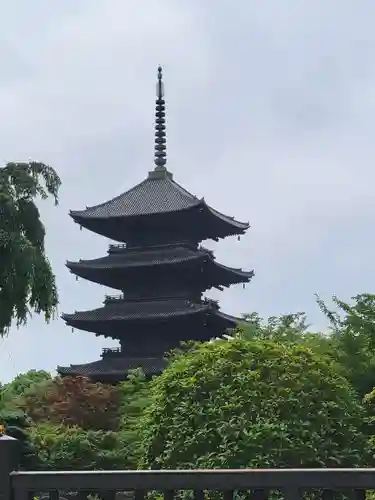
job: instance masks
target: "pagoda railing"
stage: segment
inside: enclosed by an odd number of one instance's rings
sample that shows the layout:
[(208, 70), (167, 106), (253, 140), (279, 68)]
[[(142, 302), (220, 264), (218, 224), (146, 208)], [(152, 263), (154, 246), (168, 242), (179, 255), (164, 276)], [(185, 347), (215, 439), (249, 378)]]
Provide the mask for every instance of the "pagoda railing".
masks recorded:
[(123, 294), (118, 294), (116, 295), (105, 295), (104, 303), (107, 304), (113, 302), (119, 301), (123, 301), (125, 298)]
[[(186, 298), (187, 292), (183, 290), (174, 290), (173, 292), (169, 291), (162, 295), (153, 294), (141, 296), (140, 295), (130, 296), (122, 294), (110, 295), (105, 295), (104, 304), (124, 301), (128, 300), (134, 302), (138, 301), (141, 302), (149, 300), (162, 301), (166, 301), (179, 299), (183, 300), (184, 298), (187, 303), (195, 304), (201, 300), (199, 295), (192, 299), (190, 298)], [(217, 308), (219, 308), (219, 301), (207, 298), (202, 299), (202, 304), (207, 305), (212, 305)]]
[(113, 357), (120, 356), (123, 354), (121, 348), (119, 347), (115, 347), (113, 348), (103, 348), (102, 351), (102, 357)]
[(127, 245), (123, 243), (124, 244), (110, 244), (109, 247), (109, 251), (112, 251), (123, 250), (127, 249)]
[[(119, 294), (115, 295), (105, 295), (104, 304), (123, 301), (126, 299), (124, 294)], [(169, 300), (178, 298), (175, 295), (170, 295), (166, 296), (160, 296), (156, 298), (155, 296), (146, 297), (142, 297), (132, 298), (133, 301), (137, 299), (141, 301), (147, 299)], [(219, 309), (219, 301), (205, 297), (201, 300), (203, 305), (210, 305), (218, 309)], [(191, 302), (188, 298), (186, 302)], [(182, 298), (184, 297), (179, 297)]]
[(203, 251), (209, 254), (213, 258), (215, 259), (214, 252), (201, 245), (196, 244), (190, 241), (178, 241), (174, 242), (169, 242), (157, 244), (144, 245), (134, 246), (129, 247), (126, 243), (114, 244), (109, 244), (109, 252), (114, 252), (121, 251), (126, 249), (134, 251), (150, 250), (155, 249), (155, 250), (160, 249), (176, 247), (185, 246), (190, 248), (190, 249)]

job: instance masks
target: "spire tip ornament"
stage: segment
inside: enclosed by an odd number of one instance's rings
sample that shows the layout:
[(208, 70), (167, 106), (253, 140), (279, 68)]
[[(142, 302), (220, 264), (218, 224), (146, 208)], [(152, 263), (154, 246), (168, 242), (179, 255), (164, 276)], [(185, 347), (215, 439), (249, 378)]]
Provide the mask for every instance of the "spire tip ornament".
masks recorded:
[(160, 65), (158, 68), (158, 79), (156, 91), (157, 100), (156, 98), (155, 117), (155, 155), (154, 162), (156, 166), (155, 170), (165, 170), (166, 160), (166, 141), (165, 110), (164, 89), (164, 85), (162, 79), (162, 68)]

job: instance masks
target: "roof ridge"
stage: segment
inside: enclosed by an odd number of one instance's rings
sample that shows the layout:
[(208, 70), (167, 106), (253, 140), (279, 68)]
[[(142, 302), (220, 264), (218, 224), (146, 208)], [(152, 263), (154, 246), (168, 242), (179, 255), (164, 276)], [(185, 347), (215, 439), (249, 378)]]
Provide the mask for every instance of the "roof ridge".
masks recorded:
[(193, 198), (199, 202), (204, 200), (204, 198), (199, 198), (191, 193), (181, 185), (174, 180), (169, 178), (166, 180), (175, 186), (181, 193), (189, 196)]

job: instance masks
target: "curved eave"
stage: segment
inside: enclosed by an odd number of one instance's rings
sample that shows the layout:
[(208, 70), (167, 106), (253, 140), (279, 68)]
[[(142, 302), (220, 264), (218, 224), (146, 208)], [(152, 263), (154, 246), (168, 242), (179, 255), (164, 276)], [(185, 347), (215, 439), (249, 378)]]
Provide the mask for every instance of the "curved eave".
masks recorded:
[(111, 263), (106, 256), (98, 259), (74, 261), (67, 261), (65, 265), (71, 271), (75, 273), (82, 269), (91, 271), (112, 269), (115, 270), (119, 270), (132, 268), (151, 267), (156, 265), (160, 266), (177, 264), (195, 260), (199, 260), (203, 259), (207, 256), (203, 254), (194, 255), (183, 257), (179, 257), (161, 262), (153, 260), (141, 262), (139, 261), (132, 264), (122, 263)]
[[(92, 324), (116, 322), (130, 322), (143, 320), (144, 321), (152, 321), (162, 319), (178, 318), (197, 314), (201, 314), (208, 310), (210, 306), (203, 306), (195, 308), (188, 309), (181, 311), (174, 311), (170, 313), (150, 313), (146, 314), (141, 312), (139, 314), (125, 315), (120, 314), (111, 316), (112, 317), (95, 318), (88, 316), (94, 311), (78, 311), (73, 314), (62, 314), (61, 317), (68, 325), (79, 328), (79, 324), (87, 323)], [(77, 318), (78, 314), (84, 315), (88, 315), (81, 318)]]
[(250, 280), (254, 275), (254, 270), (246, 271), (239, 268), (233, 268), (216, 262), (214, 258), (206, 254), (191, 255), (193, 256), (179, 257), (162, 262), (154, 260), (142, 262), (128, 263), (111, 263), (110, 261), (106, 261), (107, 257), (100, 259), (73, 261), (67, 261), (66, 266), (70, 271), (76, 274), (83, 270), (94, 271), (98, 270), (103, 271), (111, 269), (118, 271), (124, 269), (129, 269), (158, 266), (165, 266), (179, 264), (192, 261), (207, 260), (207, 262), (219, 268), (224, 271), (237, 276), (237, 277)]
[(58, 365), (56, 371), (61, 375), (66, 375), (75, 376), (80, 375), (79, 371), (72, 365), (69, 367), (65, 367)]
[(190, 205), (191, 206), (175, 210), (168, 210), (161, 212), (153, 212), (138, 214), (126, 215), (122, 214), (114, 216), (105, 216), (99, 217), (91, 214), (92, 211), (100, 207), (100, 205), (91, 207), (88, 207), (84, 210), (77, 210), (79, 211), (70, 210), (69, 214), (73, 219), (77, 223), (85, 227), (85, 221), (91, 221), (89, 222), (98, 221), (96, 222), (112, 220), (125, 219), (130, 221), (135, 220), (146, 217), (148, 218), (153, 217), (159, 217), (164, 215), (173, 214), (189, 211), (193, 208), (195, 208), (201, 205), (205, 205), (204, 198), (198, 199)]
[(240, 233), (242, 234), (247, 230), (248, 230), (250, 226), (249, 222), (245, 222), (237, 221), (234, 217), (230, 217), (214, 209), (205, 203), (204, 199), (202, 200), (206, 209), (208, 213), (212, 214), (214, 217), (219, 219), (230, 226), (234, 229), (233, 233), (236, 234)]
[[(210, 305), (202, 305), (202, 306), (179, 312), (179, 311), (168, 314), (147, 314), (127, 316), (121, 315), (104, 318), (90, 318), (91, 311), (76, 312), (75, 314), (62, 314), (62, 318), (68, 326), (82, 330), (92, 332), (100, 335), (111, 336), (110, 333), (107, 333), (98, 326), (102, 326), (117, 322), (124, 323), (130, 323), (137, 321), (150, 322), (148, 321), (178, 319), (183, 317), (203, 314), (211, 316), (212, 319), (216, 318), (215, 322), (219, 321), (224, 328), (234, 328), (239, 324), (243, 324), (244, 320), (221, 312), (219, 309)], [(88, 314), (86, 317), (77, 318), (77, 314)]]
[(121, 360), (130, 361), (153, 362), (164, 361), (165, 357), (162, 356), (158, 357), (141, 357), (137, 358), (129, 356), (128, 357), (125, 353), (122, 357), (118, 358), (110, 358), (106, 359), (106, 360), (102, 358), (97, 361), (79, 364), (72, 364), (68, 367), (58, 366), (57, 368), (64, 371), (69, 370), (79, 370), (84, 367), (89, 368), (98, 373), (101, 373), (97, 368), (98, 365), (105, 364), (105, 360), (110, 364), (113, 360), (117, 365), (116, 361), (123, 361)]
[(236, 276), (238, 282), (249, 282), (254, 276), (254, 270), (249, 271), (245, 271), (241, 269), (232, 268), (219, 263), (213, 262), (216, 266), (225, 272), (232, 276)]
[(232, 325), (231, 328), (235, 328), (237, 325), (241, 325), (246, 323), (246, 321), (240, 318), (233, 316), (227, 314), (217, 310), (216, 315), (227, 322)]
[(164, 268), (176, 265), (182, 266), (194, 262), (197, 266), (203, 259), (203, 264), (210, 273), (206, 277), (213, 286), (227, 286), (232, 284), (247, 283), (254, 277), (254, 270), (247, 271), (226, 266), (217, 262), (211, 255), (203, 254), (193, 256), (189, 256), (185, 258), (178, 258), (161, 263), (149, 262), (136, 263), (132, 265), (111, 264), (101, 261), (99, 265), (96, 262), (102, 259), (74, 262), (67, 262), (66, 265), (72, 274), (82, 278), (109, 286), (114, 287), (114, 284), (107, 273), (111, 271), (116, 273), (125, 272), (137, 272), (143, 269), (162, 266)]
[(164, 355), (156, 356), (146, 356), (136, 357), (128, 356), (124, 352), (122, 356), (114, 358), (109, 357), (107, 358), (102, 358), (96, 361), (92, 362), (77, 364), (72, 364), (68, 367), (60, 366), (58, 365), (57, 369), (64, 373), (73, 372), (78, 373), (82, 372), (82, 369), (89, 370), (90, 373), (103, 374), (105, 371), (118, 372), (129, 369), (126, 365), (131, 366), (136, 364), (154, 366), (161, 363), (164, 364), (167, 360)]
[[(107, 372), (98, 370), (90, 370), (83, 372), (84, 368), (74, 368), (58, 366), (56, 370), (58, 374), (62, 376), (81, 377), (96, 378), (121, 376), (126, 379), (127, 372), (132, 369), (126, 370), (117, 370), (111, 369)], [(162, 372), (164, 367), (154, 370), (150, 370), (146, 369), (140, 365), (140, 367), (146, 376), (149, 375), (156, 375)]]
[[(218, 224), (226, 229), (219, 231), (219, 237), (224, 237), (227, 235), (237, 235), (244, 234), (250, 226), (249, 222), (242, 222), (225, 215), (206, 204), (204, 198), (192, 203), (189, 207), (161, 212), (146, 213), (129, 215), (103, 216), (102, 217), (94, 216), (90, 213), (89, 209), (81, 211), (70, 211), (70, 215), (75, 222), (81, 226), (89, 230), (98, 231), (96, 225), (100, 225), (106, 222), (122, 220), (131, 226), (138, 221), (147, 220), (155, 222), (166, 216), (181, 215), (199, 211), (204, 212), (208, 221), (212, 221), (217, 228)], [(107, 231), (100, 231), (99, 234), (103, 234)], [(212, 235), (207, 237), (212, 239)]]

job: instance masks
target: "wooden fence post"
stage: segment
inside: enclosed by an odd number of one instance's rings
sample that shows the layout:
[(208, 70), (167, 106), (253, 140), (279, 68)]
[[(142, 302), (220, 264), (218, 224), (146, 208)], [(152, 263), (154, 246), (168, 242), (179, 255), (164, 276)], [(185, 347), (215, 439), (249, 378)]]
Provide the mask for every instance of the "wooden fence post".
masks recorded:
[(18, 440), (9, 436), (0, 433), (0, 500), (11, 500), (12, 494), (10, 473), (18, 469), (19, 455), (19, 444)]

